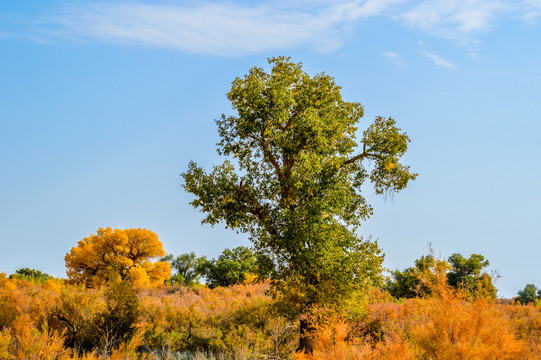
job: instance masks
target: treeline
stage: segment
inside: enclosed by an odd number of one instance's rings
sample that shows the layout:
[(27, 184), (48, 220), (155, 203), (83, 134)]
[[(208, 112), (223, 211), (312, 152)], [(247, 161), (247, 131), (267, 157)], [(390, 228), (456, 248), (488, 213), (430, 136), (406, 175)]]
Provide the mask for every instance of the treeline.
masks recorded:
[[(490, 298), (494, 300), (497, 298), (497, 289), (493, 282), (499, 278), (497, 271), (490, 274), (485, 270), (490, 264), (483, 255), (473, 254), (467, 259), (460, 254), (455, 253), (446, 260), (437, 258), (432, 254), (424, 255), (415, 261), (413, 266), (405, 269), (391, 271), (387, 280), (381, 288), (397, 299), (423, 297), (430, 294), (430, 289), (423, 284), (423, 277), (430, 276), (439, 268), (445, 271), (448, 283), (451, 287), (468, 291), (472, 295)], [(250, 249), (242, 246), (231, 249), (225, 249), (218, 258), (209, 260), (204, 256), (197, 256), (194, 252), (181, 254), (176, 257), (172, 254), (168, 254), (156, 261), (170, 263), (171, 274), (164, 281), (164, 285), (173, 285), (177, 284), (188, 286), (205, 285), (211, 288), (242, 284), (247, 281), (251, 282), (265, 280), (261, 270), (262, 265)], [(534, 303), (541, 306), (541, 290), (535, 284), (527, 284), (523, 290), (519, 290), (513, 301), (523, 304)], [(9, 279), (19, 279), (42, 283), (53, 277), (39, 270), (27, 268), (22, 268), (9, 275)]]

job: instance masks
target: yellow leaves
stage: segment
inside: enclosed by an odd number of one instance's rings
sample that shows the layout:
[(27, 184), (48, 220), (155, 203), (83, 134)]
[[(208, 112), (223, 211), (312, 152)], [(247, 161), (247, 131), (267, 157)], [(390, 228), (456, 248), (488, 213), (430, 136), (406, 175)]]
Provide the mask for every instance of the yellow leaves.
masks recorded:
[(256, 274), (248, 273), (246, 275), (245, 273), (245, 278), (243, 282), (246, 285), (248, 285), (256, 283), (257, 279), (257, 275)]
[(11, 336), (9, 333), (9, 329), (5, 329), (5, 330), (0, 331), (0, 359), (7, 359), (10, 357), (8, 352), (10, 343), (11, 341)]
[(144, 268), (140, 266), (135, 266), (137, 267), (130, 268), (129, 271), (130, 279), (134, 285), (141, 288), (148, 287), (150, 283), (149, 277), (147, 273)]
[(169, 262), (146, 262), (144, 264), (147, 272), (149, 276), (150, 286), (154, 287), (158, 286), (163, 285), (164, 281), (170, 277), (171, 269)]
[(390, 170), (396, 166), (394, 163), (390, 162), (391, 163), (388, 163), (385, 167), (386, 170)]
[(56, 292), (60, 292), (62, 288), (63, 284), (62, 285), (62, 280), (54, 279), (49, 279), (45, 281), (44, 286), (47, 289)]
[(155, 285), (161, 284), (170, 277), (170, 268), (169, 264), (154, 266), (150, 259), (160, 256), (164, 256), (165, 252), (156, 234), (146, 229), (128, 229), (122, 230), (109, 228), (99, 228), (96, 234), (79, 241), (78, 246), (72, 248), (65, 258), (68, 278), (75, 283), (83, 283), (90, 287), (104, 284), (112, 280), (125, 279), (133, 277), (134, 281), (145, 286), (150, 284)]

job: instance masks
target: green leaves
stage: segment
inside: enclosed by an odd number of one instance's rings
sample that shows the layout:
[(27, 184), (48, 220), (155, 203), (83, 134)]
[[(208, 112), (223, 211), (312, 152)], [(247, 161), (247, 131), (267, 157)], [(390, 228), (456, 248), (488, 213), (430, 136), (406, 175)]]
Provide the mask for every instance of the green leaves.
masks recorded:
[(268, 59), (272, 68), (269, 74), (260, 68), (253, 68), (245, 76), (235, 79), (227, 96), (238, 116), (221, 116), (216, 122), (220, 139), (217, 152), (228, 159), (208, 174), (192, 161), (184, 175), (184, 189), (196, 196), (191, 204), (205, 213), (204, 223), (215, 224), (222, 221), (230, 228), (249, 234), (257, 254), (263, 258), (270, 269), (277, 296), (297, 303), (296, 309), (303, 311), (318, 304), (331, 304), (339, 306), (355, 293), (380, 280), (380, 267), (383, 257), (376, 244), (357, 236), (354, 229), (373, 212), (360, 191), (367, 178), (373, 183), (377, 193), (402, 190), (416, 176), (399, 160), (406, 151), (409, 138), (396, 127), (394, 119), (378, 117), (364, 132), (361, 143), (356, 142), (357, 124), (365, 112), (359, 102), (345, 102), (333, 78), (323, 73), (311, 77), (302, 70), (302, 65), (284, 57)]
[(205, 277), (207, 285), (211, 288), (219, 286), (228, 286), (242, 283), (246, 278), (246, 274), (255, 274), (260, 273), (257, 259), (251, 250), (242, 246), (231, 249), (225, 249), (220, 256), (216, 259), (205, 261), (200, 264), (198, 269)]
[(409, 166), (405, 166), (399, 163), (400, 159), (407, 150), (407, 145), (410, 141), (409, 137), (404, 133), (400, 133), (400, 129), (395, 126), (396, 122), (391, 118), (385, 119), (381, 117), (377, 117), (376, 119), (363, 134), (363, 143), (364, 149), (363, 153), (369, 158), (374, 160), (374, 168), (370, 175), (370, 179), (374, 184), (376, 193), (381, 194), (387, 191), (392, 191), (397, 192), (405, 188), (410, 180), (414, 180), (418, 174), (410, 173)]

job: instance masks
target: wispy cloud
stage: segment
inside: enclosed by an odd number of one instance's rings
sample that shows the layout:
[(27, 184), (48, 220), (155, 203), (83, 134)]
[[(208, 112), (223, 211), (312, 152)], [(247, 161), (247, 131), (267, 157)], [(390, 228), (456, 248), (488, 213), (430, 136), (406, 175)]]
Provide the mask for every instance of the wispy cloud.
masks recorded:
[(527, 20), (528, 21), (533, 21), (538, 18), (541, 14), (541, 0), (525, 0), (524, 2), (524, 6), (525, 10), (524, 11), (523, 18)]
[(389, 51), (385, 51), (381, 54), (385, 57), (389, 59), (394, 63), (397, 65), (402, 66), (406, 65), (405, 64), (402, 60), (400, 55), (399, 55), (396, 53)]
[(429, 52), (424, 52), (423, 55), (431, 60), (437, 66), (449, 69), (457, 69), (457, 66), (453, 63), (433, 53)]
[(150, 4), (130, 2), (101, 2), (66, 4), (51, 15), (41, 19), (42, 26), (49, 36), (53, 35), (77, 40), (150, 46), (178, 49), (190, 52), (233, 56), (303, 46), (309, 46), (318, 51), (327, 52), (339, 48), (352, 27), (360, 18), (379, 15), (391, 6), (406, 0), (322, 1), (311, 1), (296, 0), (283, 4), (282, 2), (258, 3), (251, 5), (217, 2), (196, 2), (186, 5), (171, 3)]
[(431, 34), (436, 36), (456, 39), (464, 41), (471, 41), (473, 35), (491, 30), (495, 17), (500, 13), (511, 9), (510, 4), (499, 0), (431, 0), (424, 1), (399, 16), (400, 19), (410, 26)]
[[(232, 56), (303, 47), (309, 47), (319, 52), (328, 52), (338, 49), (364, 19), (376, 16), (383, 16), (434, 36), (452, 39), (468, 45), (475, 43), (477, 34), (489, 31), (496, 25), (498, 17), (509, 13), (532, 20), (541, 14), (541, 0), (299, 0), (280, 1), (276, 0), (245, 2), (210, 0), (197, 1), (179, 0), (127, 0), (95, 1), (85, 0), (75, 1), (61, 0), (64, 4), (37, 18), (26, 29), (27, 38), (46, 43), (67, 39), (74, 41), (83, 41), (169, 48), (188, 52)], [(24, 30), (14, 36), (23, 36)]]

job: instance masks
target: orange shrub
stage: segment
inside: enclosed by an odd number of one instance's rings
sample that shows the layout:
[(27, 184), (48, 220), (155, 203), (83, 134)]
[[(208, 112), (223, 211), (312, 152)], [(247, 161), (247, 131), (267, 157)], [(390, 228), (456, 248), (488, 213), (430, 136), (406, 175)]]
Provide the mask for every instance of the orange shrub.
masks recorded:
[(412, 360), (416, 359), (414, 352), (405, 340), (389, 338), (384, 341), (379, 341), (375, 343), (371, 343), (369, 337), (359, 338), (355, 338), (351, 336), (351, 326), (343, 321), (336, 321), (321, 326), (313, 335), (312, 339), (314, 348), (312, 354), (302, 353), (295, 353), (292, 360), (333, 360), (337, 359), (350, 360), (362, 359), (365, 360)]
[(269, 359), (306, 359), (433, 360), (460, 359), (483, 360), (495, 359), (530, 360), (541, 359), (541, 309), (533, 305), (504, 305), (482, 298), (476, 298), (442, 285), (434, 276), (430, 277), (432, 297), (412, 299), (398, 302), (377, 289), (368, 294), (371, 304), (362, 320), (353, 321), (331, 316), (323, 310), (318, 318), (322, 320), (313, 335), (314, 352), (310, 354), (294, 354), (298, 341), (298, 323), (293, 323), (272, 312), (272, 300), (266, 293), (269, 286), (264, 283), (209, 289), (204, 286), (191, 288), (180, 286), (140, 289), (137, 294), (141, 318), (135, 318), (133, 338), (115, 348), (103, 346), (99, 337), (100, 319), (110, 311), (105, 288), (88, 289), (83, 286), (64, 285), (60, 280), (41, 284), (18, 279), (8, 279), (0, 277), (0, 359), (55, 359), (59, 360), (84, 359), (89, 360), (158, 358), (158, 353), (162, 352), (161, 358), (173, 358), (174, 352), (199, 351), (249, 359), (265, 357)]

